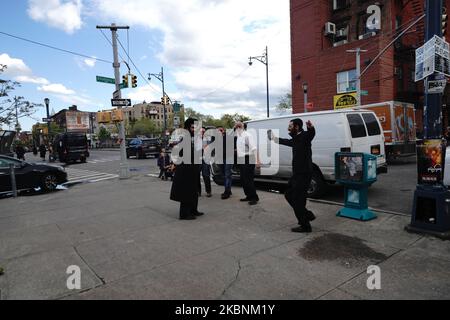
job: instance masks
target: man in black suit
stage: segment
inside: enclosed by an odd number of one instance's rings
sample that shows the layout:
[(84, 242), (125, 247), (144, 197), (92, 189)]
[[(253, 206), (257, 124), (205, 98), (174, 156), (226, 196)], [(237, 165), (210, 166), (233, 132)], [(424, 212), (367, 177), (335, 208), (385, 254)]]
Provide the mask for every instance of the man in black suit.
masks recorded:
[(306, 209), (307, 191), (311, 182), (313, 170), (312, 158), (311, 143), (315, 135), (315, 129), (310, 121), (307, 122), (307, 131), (303, 131), (303, 121), (298, 118), (292, 120), (289, 124), (288, 131), (292, 139), (275, 138), (271, 132), (269, 138), (282, 145), (292, 147), (293, 152), (292, 169), (292, 176), (289, 181), (288, 188), (285, 194), (285, 198), (292, 207), (298, 220), (299, 226), (292, 229), (293, 232), (308, 233), (312, 231), (310, 221), (314, 221), (315, 217), (313, 213)]

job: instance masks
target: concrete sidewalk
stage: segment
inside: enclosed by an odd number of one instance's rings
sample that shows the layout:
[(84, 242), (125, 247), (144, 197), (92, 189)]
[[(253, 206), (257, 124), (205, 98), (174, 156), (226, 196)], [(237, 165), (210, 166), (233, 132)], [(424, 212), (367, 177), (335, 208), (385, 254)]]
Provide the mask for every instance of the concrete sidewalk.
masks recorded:
[[(125, 181), (111, 180), (106, 182), (76, 186), (68, 190), (46, 195), (0, 200), (0, 266), (4, 267), (5, 273), (0, 279), (1, 299), (450, 299), (450, 242), (406, 233), (403, 229), (409, 222), (409, 217), (381, 214), (376, 220), (365, 223), (336, 217), (338, 206), (309, 202), (309, 207), (318, 217), (313, 223), (313, 233), (306, 235), (289, 232), (296, 219), (281, 194), (259, 192), (260, 204), (252, 207), (238, 201), (244, 192), (239, 188), (233, 188), (233, 198), (225, 201), (220, 199), (221, 187), (214, 187), (213, 198), (200, 197), (200, 208), (206, 215), (194, 221), (178, 221), (178, 204), (168, 200), (171, 182), (162, 182), (155, 178), (140, 176)], [(81, 290), (70, 291), (67, 287), (67, 268), (72, 265), (81, 267)], [(381, 270), (381, 290), (368, 290), (366, 283), (368, 278), (367, 267), (377, 265)]]

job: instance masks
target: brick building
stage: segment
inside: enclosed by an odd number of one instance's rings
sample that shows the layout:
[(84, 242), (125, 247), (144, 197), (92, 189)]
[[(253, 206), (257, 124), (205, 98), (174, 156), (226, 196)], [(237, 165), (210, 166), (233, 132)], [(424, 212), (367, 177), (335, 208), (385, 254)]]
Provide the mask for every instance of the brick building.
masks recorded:
[[(153, 102), (149, 103), (143, 102), (144, 103), (137, 104), (132, 107), (123, 108), (125, 121), (129, 123), (140, 120), (145, 118), (153, 120), (158, 128), (164, 128), (164, 108), (161, 102)], [(174, 127), (174, 118), (176, 113), (174, 109), (173, 105), (166, 105), (166, 117), (168, 129)], [(179, 112), (183, 112), (184, 108), (183, 106)]]
[[(377, 1), (359, 0), (290, 0), (291, 18), (291, 44), (293, 112), (299, 113), (304, 111), (304, 92), (302, 87), (305, 81), (308, 85), (308, 102), (313, 103), (313, 111), (334, 109), (334, 98), (341, 94), (355, 92), (356, 55), (346, 51), (358, 48), (368, 51), (361, 53), (361, 70), (365, 69), (386, 46), (402, 31), (424, 13), (425, 0), (381, 0)], [(423, 19), (391, 46), (385, 52), (361, 77), (361, 89), (368, 93), (361, 96), (361, 104), (368, 104), (386, 101), (397, 101), (414, 103), (417, 110), (423, 109), (423, 82), (414, 82), (415, 60), (415, 49), (423, 45), (425, 20)], [(446, 116), (447, 93), (443, 99), (444, 119)], [(450, 7), (450, 0), (444, 0), (444, 6)]]

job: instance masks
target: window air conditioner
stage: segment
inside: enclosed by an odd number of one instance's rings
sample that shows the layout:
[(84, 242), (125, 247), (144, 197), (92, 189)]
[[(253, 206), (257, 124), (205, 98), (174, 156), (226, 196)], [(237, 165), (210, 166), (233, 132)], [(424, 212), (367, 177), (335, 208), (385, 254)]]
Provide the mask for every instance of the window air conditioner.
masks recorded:
[(334, 35), (336, 34), (336, 26), (335, 24), (331, 22), (327, 22), (325, 25), (325, 36)]

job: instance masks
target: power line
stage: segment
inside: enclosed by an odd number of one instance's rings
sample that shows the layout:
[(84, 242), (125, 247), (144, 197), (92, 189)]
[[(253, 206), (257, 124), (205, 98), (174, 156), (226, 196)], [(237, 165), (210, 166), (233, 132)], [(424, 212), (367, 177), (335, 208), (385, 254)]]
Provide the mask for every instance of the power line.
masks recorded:
[(143, 80), (148, 84), (151, 89), (159, 94), (160, 92), (151, 86), (150, 82), (148, 81), (146, 77), (145, 78), (139, 69), (131, 58), (130, 56), (124, 47), (119, 38), (117, 39), (119, 44), (120, 45), (127, 56), (129, 60)]
[(202, 95), (203, 98), (209, 96), (213, 94), (219, 90), (224, 88), (228, 86), (231, 83), (237, 78), (241, 76), (244, 73), (251, 67), (249, 66), (245, 67), (240, 73), (236, 75), (226, 83), (223, 85), (211, 91), (204, 95)]
[(66, 53), (82, 57), (97, 61), (111, 64), (112, 62), (83, 54), (68, 50), (63, 49), (49, 45), (39, 42), (31, 40), (17, 36), (4, 32), (0, 31), (0, 34), (13, 38), (27, 42), (37, 45), (41, 46), (55, 50)]

